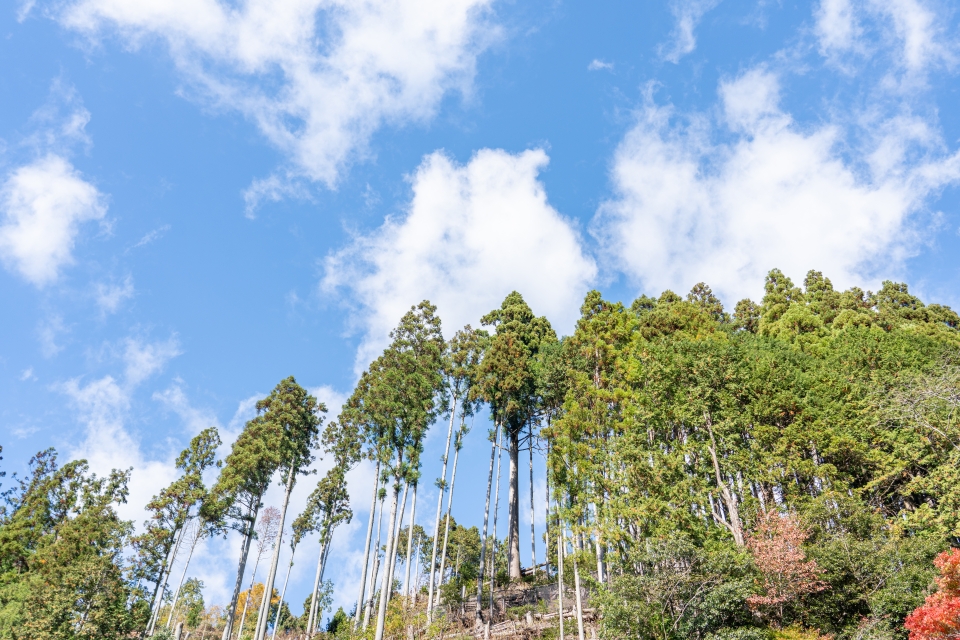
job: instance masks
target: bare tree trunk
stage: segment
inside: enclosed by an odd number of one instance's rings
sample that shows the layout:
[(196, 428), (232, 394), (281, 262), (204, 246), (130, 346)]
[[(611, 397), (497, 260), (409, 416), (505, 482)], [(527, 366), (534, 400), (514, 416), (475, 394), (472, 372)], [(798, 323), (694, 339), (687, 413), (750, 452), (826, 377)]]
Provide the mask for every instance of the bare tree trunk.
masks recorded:
[(391, 577), (391, 573), (389, 570), (389, 555), (394, 552), (395, 537), (395, 529), (397, 521), (397, 510), (399, 498), (399, 487), (396, 483), (393, 488), (393, 496), (391, 502), (390, 518), (388, 523), (389, 531), (387, 545), (387, 549), (388, 557), (385, 557), (386, 567), (388, 570), (384, 572), (384, 577), (381, 588), (375, 634), (375, 640), (383, 640), (388, 592), (390, 588), (388, 581)]
[(366, 600), (362, 624), (363, 631), (367, 629), (372, 612), (373, 602), (375, 595), (375, 589), (378, 572), (380, 564), (380, 545), (382, 529), (383, 509), (383, 498), (380, 502), (377, 529), (377, 541), (374, 549), (373, 566), (369, 586), (369, 596)]
[(510, 433), (509, 446), (509, 474), (508, 497), (508, 574), (511, 581), (521, 579), (519, 516), (519, 445), (520, 429)]
[(276, 536), (270, 567), (264, 590), (264, 596), (255, 634), (254, 640), (265, 640), (269, 621), (269, 612), (271, 599), (278, 567), (285, 522), (285, 517), (295, 480), (295, 469), (292, 464), (288, 474), (278, 530)]
[(486, 567), (485, 562), (485, 558), (487, 543), (487, 533), (489, 517), (491, 492), (495, 459), (497, 448), (497, 442), (499, 438), (499, 425), (497, 423), (495, 436), (491, 441), (491, 456), (485, 506), (483, 532), (481, 543), (480, 565), (478, 574), (475, 616), (478, 623), (482, 620), (481, 602), (482, 598), (482, 585)]
[(499, 492), (502, 463), (502, 448), (499, 448), (497, 458), (497, 466), (494, 505), (490, 565), (490, 583), (489, 606), (490, 612), (489, 616), (487, 633), (489, 634), (489, 625), (492, 624), (494, 612), (494, 596), (496, 565), (497, 526), (498, 518)]
[(421, 541), (422, 543), (422, 538), (418, 536), (418, 540), (416, 556), (416, 563), (413, 574), (413, 605), (416, 605), (419, 588), (419, 581), (421, 573), (420, 566), (421, 558), (421, 554), (419, 551)]
[(403, 496), (400, 505), (398, 517), (396, 523), (396, 530), (394, 533), (394, 548), (388, 565), (389, 569), (388, 575), (389, 581), (389, 587), (387, 595), (387, 604), (392, 600), (393, 583), (395, 574), (396, 563), (398, 551), (399, 535), (405, 511), (409, 490), (409, 483), (404, 486)]
[(312, 592), (311, 593), (311, 598), (306, 629), (307, 637), (312, 637), (316, 626), (315, 619), (319, 587), (321, 582), (322, 574), (324, 553), (326, 544), (325, 532), (321, 532), (320, 541), (320, 549)]
[(201, 530), (198, 525), (194, 538), (191, 544), (189, 553), (185, 563), (179, 583), (173, 597), (171, 607), (171, 614), (167, 622), (167, 628), (170, 629), (173, 622), (173, 613), (176, 607), (177, 603), (185, 578), (186, 573), (194, 551), (200, 537)]
[(168, 565), (163, 573), (162, 583), (159, 589), (159, 594), (152, 617), (149, 624), (147, 634), (152, 636), (159, 618), (161, 606), (167, 583), (181, 545), (186, 528), (186, 521), (178, 533), (172, 557)]
[[(455, 450), (455, 455), (453, 467), (451, 475), (451, 481), (446, 513), (444, 535), (439, 572), (437, 590), (436, 605), (441, 602), (439, 587), (443, 583), (447, 548), (449, 536), (450, 519), (456, 474), (460, 448), (462, 447), (462, 442), (458, 440)], [(428, 623), (432, 621), (432, 610), (435, 605), (433, 597), (433, 582), (431, 582), (428, 606)]]
[(282, 608), (289, 579), (294, 563), (295, 547), (292, 547), (291, 552), (291, 556), (283, 586), (281, 591), (277, 614), (272, 635), (272, 640), (276, 640), (277, 632), (280, 626), (282, 610)]
[(367, 577), (373, 526), (377, 504), (377, 496), (379, 489), (379, 478), (380, 462), (378, 457), (376, 466), (375, 477), (376, 478), (372, 497), (365, 544), (364, 558), (356, 610), (353, 627), (356, 630), (361, 620)]
[(564, 556), (563, 531), (562, 524), (559, 528), (557, 557), (558, 567), (558, 600), (559, 622), (559, 630), (560, 640), (564, 640), (564, 619), (563, 596), (563, 556)]
[(249, 521), (244, 536), (241, 549), (241, 554), (236, 581), (229, 607), (226, 613), (226, 617), (222, 640), (229, 640), (232, 634), (235, 612), (245, 570), (245, 566), (253, 536), (253, 529), (259, 509), (259, 498), (253, 499), (252, 506), (248, 513)]
[(737, 546), (743, 547), (745, 543), (736, 497), (722, 478), (712, 426), (711, 414), (705, 413), (705, 420), (711, 443), (708, 449), (711, 455), (714, 468), (717, 485), (728, 512), (730, 523), (712, 508), (714, 518), (729, 529)]
[(164, 584), (164, 576), (172, 565), (177, 549), (176, 542), (169, 551), (161, 566), (160, 570), (151, 600), (151, 607), (150, 616), (145, 633), (148, 634), (152, 633), (152, 628), (154, 624), (154, 619), (158, 613), (159, 608), (162, 601), (161, 584)]
[(532, 420), (529, 424), (529, 439), (528, 443), (529, 459), (530, 506), (531, 550), (531, 564), (533, 568), (533, 575), (535, 579), (537, 572), (536, 551), (535, 518), (534, 485), (533, 452), (533, 441)]
[(574, 573), (574, 577), (576, 596), (576, 609), (578, 632), (578, 636), (579, 640), (584, 640), (583, 612), (580, 585), (580, 580), (577, 560), (575, 557), (573, 563)]
[(443, 460), (442, 474), (438, 485), (439, 491), (437, 508), (434, 531), (434, 539), (432, 547), (430, 570), (430, 581), (428, 589), (428, 600), (427, 609), (428, 623), (432, 621), (433, 595), (434, 591), (436, 558), (438, 549), (440, 520), (442, 511), (442, 504), (446, 486), (445, 487), (448, 457), (452, 435), (457, 403), (457, 398), (454, 394), (452, 402), (451, 415)]
[(413, 545), (413, 533), (415, 521), (417, 494), (417, 483), (414, 483), (413, 487), (411, 511), (408, 528), (404, 583), (404, 593), (407, 598), (411, 596), (410, 589), (410, 585)]

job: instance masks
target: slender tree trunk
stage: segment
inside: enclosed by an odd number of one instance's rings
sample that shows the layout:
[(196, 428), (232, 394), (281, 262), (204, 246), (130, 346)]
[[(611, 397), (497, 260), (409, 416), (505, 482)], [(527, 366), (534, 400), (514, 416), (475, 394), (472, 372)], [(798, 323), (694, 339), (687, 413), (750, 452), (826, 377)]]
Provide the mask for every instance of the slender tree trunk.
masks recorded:
[(398, 517), (396, 523), (396, 529), (394, 533), (394, 545), (390, 560), (388, 564), (389, 570), (388, 575), (389, 581), (388, 583), (387, 604), (392, 600), (392, 589), (395, 573), (396, 563), (398, 551), (399, 537), (409, 491), (409, 484), (405, 484), (402, 498), (399, 509)]
[(369, 623), (372, 612), (373, 603), (375, 595), (375, 589), (380, 563), (380, 546), (382, 529), (383, 509), (384, 498), (380, 502), (377, 529), (377, 539), (374, 551), (372, 572), (370, 577), (369, 590), (369, 595), (366, 599), (364, 610), (362, 625), (363, 630), (365, 631)]
[[(375, 640), (382, 640), (384, 633), (386, 610), (388, 598), (388, 592), (390, 588), (388, 581), (391, 578), (389, 568), (390, 565), (389, 556), (385, 558), (386, 569), (382, 583), (378, 609), (377, 620), (375, 631)], [(395, 484), (393, 488), (393, 495), (391, 501), (390, 518), (388, 524), (388, 531), (387, 552), (389, 554), (394, 552), (395, 535), (395, 530), (397, 519), (397, 512), (399, 497), (399, 485)]]
[(148, 629), (148, 635), (153, 635), (156, 625), (158, 621), (162, 602), (168, 580), (176, 560), (183, 538), (186, 528), (186, 521), (178, 532), (173, 554), (170, 561), (163, 574), (162, 584), (159, 589), (159, 595)]
[(423, 538), (418, 536), (418, 542), (416, 548), (416, 563), (413, 576), (413, 604), (416, 605), (419, 589), (419, 580), (421, 573), (420, 565), (421, 561), (421, 554), (419, 551)]
[(413, 550), (413, 533), (415, 521), (417, 498), (417, 492), (418, 484), (414, 483), (413, 488), (411, 509), (408, 529), (404, 583), (404, 592), (407, 598), (411, 597), (410, 583), (412, 564), (413, 560), (412, 556)]
[(508, 499), (508, 574), (511, 581), (521, 579), (519, 515), (519, 448), (520, 428), (510, 434), (509, 441), (509, 476)]
[(312, 590), (306, 630), (308, 639), (314, 634), (315, 626), (315, 616), (319, 587), (322, 576), (323, 562), (324, 552), (326, 544), (325, 539), (325, 533), (321, 531), (320, 542), (320, 551), (318, 555), (318, 561)]
[[(436, 604), (440, 603), (439, 585), (443, 584), (445, 563), (449, 534), (450, 519), (459, 452), (463, 442), (458, 441), (455, 451), (455, 455), (451, 478), (450, 491), (448, 496), (443, 543), (441, 554), (438, 582)], [(428, 605), (428, 623), (432, 621), (432, 610), (435, 605), (433, 597), (434, 585), (432, 579), (429, 589), (430, 593)]]
[(533, 454), (533, 442), (532, 420), (529, 424), (529, 440), (528, 444), (529, 458), (530, 507), (531, 548), (531, 564), (533, 568), (533, 575), (535, 579), (537, 574), (536, 549), (535, 518), (534, 483)]
[(545, 483), (545, 542), (547, 549), (545, 552), (545, 571), (546, 577), (549, 581), (550, 575), (548, 557), (548, 553), (550, 541), (550, 483), (549, 470), (550, 448), (549, 440), (547, 440), (547, 448), (546, 457), (547, 465)]
[(167, 622), (167, 628), (170, 629), (173, 621), (173, 617), (172, 615), (177, 603), (185, 578), (189, 564), (192, 558), (192, 555), (200, 538), (200, 529), (198, 528), (197, 533), (190, 547), (190, 550), (184, 566), (180, 580), (172, 600), (171, 611), (171, 615)]
[(489, 626), (493, 623), (494, 607), (494, 595), (496, 568), (496, 546), (498, 541), (497, 532), (499, 493), (502, 463), (502, 447), (498, 452), (493, 518), (490, 566), (490, 589), (489, 606), (490, 612), (489, 616), (487, 633), (489, 634)]
[(563, 581), (563, 558), (564, 554), (563, 531), (562, 525), (559, 528), (557, 553), (558, 571), (558, 600), (559, 622), (559, 630), (560, 640), (564, 640), (564, 616), (563, 593), (564, 586)]
[(491, 456), (485, 505), (483, 532), (481, 543), (480, 565), (478, 574), (475, 616), (478, 624), (482, 619), (482, 585), (486, 567), (485, 562), (485, 558), (487, 543), (487, 536), (494, 465), (497, 448), (497, 441), (499, 438), (499, 424), (497, 424), (495, 436), (491, 441)]
[(241, 552), (237, 576), (234, 589), (229, 606), (226, 613), (226, 617), (222, 640), (230, 640), (232, 634), (235, 612), (245, 570), (246, 561), (253, 536), (253, 528), (259, 509), (259, 504), (260, 500), (258, 496), (252, 501), (252, 506), (248, 512), (249, 519), (242, 543)]
[(584, 636), (583, 613), (580, 586), (580, 580), (577, 561), (575, 556), (573, 563), (574, 572), (576, 612), (577, 617), (578, 635), (579, 640), (584, 640)]
[(272, 640), (276, 639), (277, 632), (280, 626), (281, 619), (282, 607), (290, 575), (294, 564), (295, 546), (291, 550), (291, 556), (286, 575), (281, 592), (279, 604), (272, 635)]
[(375, 591), (376, 579), (381, 562), (379, 554), (374, 557), (373, 570), (373, 578), (371, 581), (371, 591), (370, 596), (367, 600), (364, 613), (362, 629), (365, 632), (369, 624), (370, 618), (372, 614), (373, 603), (374, 597), (378, 595)]
[(295, 468), (291, 464), (286, 484), (286, 489), (282, 506), (279, 525), (275, 541), (270, 567), (265, 585), (263, 601), (261, 605), (261, 612), (258, 618), (257, 629), (253, 640), (265, 640), (269, 621), (269, 611), (279, 560), (285, 523), (285, 517), (295, 480)]
[(454, 395), (451, 410), (451, 415), (446, 443), (442, 472), (439, 485), (438, 503), (435, 521), (434, 534), (434, 538), (432, 548), (430, 570), (430, 580), (428, 590), (428, 598), (427, 611), (428, 623), (432, 621), (433, 598), (435, 578), (436, 559), (439, 542), (439, 530), (443, 498), (445, 491), (446, 474), (450, 445), (453, 432), (453, 427), (457, 403), (457, 399)]
[(373, 526), (377, 504), (377, 496), (379, 488), (379, 476), (380, 462), (378, 457), (376, 467), (375, 476), (376, 478), (372, 497), (365, 543), (364, 559), (356, 610), (353, 627), (356, 630), (361, 620), (367, 577)]
[(318, 560), (318, 566), (315, 578), (314, 588), (311, 597), (311, 601), (308, 624), (309, 633), (316, 633), (318, 627), (320, 622), (319, 599), (319, 591), (322, 584), (327, 559), (331, 545), (332, 540), (331, 523), (327, 520), (321, 535), (321, 548)]
[(158, 596), (161, 586), (164, 582), (164, 575), (168, 572), (168, 568), (172, 567), (172, 563), (176, 553), (177, 547), (175, 542), (169, 550), (160, 568), (160, 572), (157, 579), (151, 601), (150, 617), (144, 633), (147, 634), (151, 633), (154, 620), (162, 600), (162, 594)]
[(259, 547), (257, 556), (251, 577), (250, 587), (249, 588), (244, 602), (244, 606), (241, 613), (240, 623), (238, 628), (237, 639), (241, 637), (245, 625), (245, 621), (248, 611), (248, 607), (252, 602), (253, 592), (253, 588), (255, 584), (255, 579), (257, 574), (259, 563), (262, 557), (262, 551), (263, 547)]

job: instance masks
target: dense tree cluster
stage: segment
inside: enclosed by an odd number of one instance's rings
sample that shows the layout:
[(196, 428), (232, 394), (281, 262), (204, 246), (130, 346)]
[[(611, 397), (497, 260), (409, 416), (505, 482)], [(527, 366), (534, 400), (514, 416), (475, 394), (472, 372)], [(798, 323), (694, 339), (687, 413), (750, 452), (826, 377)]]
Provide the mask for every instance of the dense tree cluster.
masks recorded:
[[(886, 281), (878, 292), (836, 290), (820, 272), (808, 272), (801, 288), (776, 269), (768, 274), (762, 301), (741, 300), (729, 314), (707, 284), (696, 284), (684, 298), (670, 291), (625, 305), (588, 292), (573, 335), (561, 338), (515, 291), (479, 321), (485, 329), (464, 328), (445, 341), (435, 307), (425, 300), (403, 315), (382, 355), (370, 363), (336, 419), (292, 377), (279, 382), (219, 462), (216, 429), (202, 430), (175, 461), (180, 476), (145, 506), (149, 517), (139, 529), (117, 517), (116, 505), (126, 500), (127, 471), (97, 478), (81, 460), (60, 466), (52, 449), (32, 459), (28, 476), (4, 488), (0, 525), (0, 639), (164, 637), (182, 625), (204, 638), (263, 640), (280, 632), (380, 639), (443, 631), (443, 619), (472, 606), (478, 629), (490, 628), (496, 590), (553, 584), (561, 609), (574, 611), (575, 632), (561, 614), (558, 632), (584, 637), (585, 611), (593, 611), (599, 633), (608, 638), (704, 639), (800, 638), (948, 640), (960, 625), (960, 488), (960, 317), (946, 306), (924, 304), (903, 285)], [(357, 605), (320, 624), (337, 586), (325, 578), (334, 532), (352, 518), (346, 473), (363, 462), (375, 469)], [(459, 459), (475, 415), (485, 410), (491, 421), (489, 466), (481, 527), (463, 527), (451, 516)], [(233, 530), (240, 536), (231, 601), (214, 606), (204, 601), (202, 581), (187, 576), (193, 551), (203, 540)], [(415, 523), (426, 433), (435, 423), (446, 426), (446, 446), (437, 466), (439, 494), (430, 529)], [(300, 616), (292, 615), (286, 596), (294, 560), (309, 535), (320, 545), (306, 551), (317, 566)], [(320, 455), (332, 462), (295, 518), (287, 518), (292, 490)], [(521, 568), (521, 467), (529, 465), (532, 568)], [(533, 468), (535, 452), (547, 459), (547, 527), (535, 528)], [(502, 467), (506, 466), (507, 531), (497, 531)], [(281, 505), (265, 506), (264, 496), (273, 481), (284, 487)], [(279, 556), (285, 539), (291, 558), (282, 577)]]

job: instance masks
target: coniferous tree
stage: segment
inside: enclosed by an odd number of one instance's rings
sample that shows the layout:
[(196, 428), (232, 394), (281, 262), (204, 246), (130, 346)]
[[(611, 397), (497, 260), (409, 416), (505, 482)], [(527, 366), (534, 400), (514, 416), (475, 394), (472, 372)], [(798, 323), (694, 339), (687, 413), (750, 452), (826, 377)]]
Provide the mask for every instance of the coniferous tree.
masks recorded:
[(482, 323), (496, 330), (480, 368), (480, 387), (494, 419), (504, 430), (509, 458), (508, 503), (508, 540), (509, 574), (511, 579), (519, 579), (521, 575), (519, 552), (519, 455), (521, 434), (529, 422), (536, 419), (540, 408), (537, 380), (538, 355), (556, 340), (556, 335), (546, 318), (536, 317), (518, 292), (512, 292), (505, 299), (500, 308), (492, 311), (482, 318)]
[[(257, 403), (258, 418), (273, 425), (278, 432), (279, 462), (278, 468), (282, 476), (286, 476), (284, 497), (280, 513), (280, 521), (265, 587), (268, 593), (273, 593), (281, 546), (281, 538), (290, 497), (298, 475), (309, 473), (309, 466), (314, 460), (313, 451), (319, 443), (319, 429), (323, 421), (319, 414), (326, 412), (326, 407), (303, 389), (292, 376), (280, 382), (271, 395)], [(265, 640), (269, 618), (269, 603), (265, 600), (262, 606), (253, 640)]]
[(371, 419), (381, 426), (384, 449), (390, 452), (390, 457), (384, 461), (385, 470), (393, 477), (390, 518), (388, 525), (386, 580), (380, 594), (375, 640), (383, 640), (386, 609), (392, 578), (391, 564), (396, 555), (397, 509), (401, 484), (415, 483), (419, 473), (419, 459), (425, 433), (439, 411), (438, 395), (442, 384), (442, 359), (444, 344), (435, 307), (425, 300), (405, 314), (397, 328), (391, 332), (392, 342), (381, 357), (376, 380), (371, 387)]

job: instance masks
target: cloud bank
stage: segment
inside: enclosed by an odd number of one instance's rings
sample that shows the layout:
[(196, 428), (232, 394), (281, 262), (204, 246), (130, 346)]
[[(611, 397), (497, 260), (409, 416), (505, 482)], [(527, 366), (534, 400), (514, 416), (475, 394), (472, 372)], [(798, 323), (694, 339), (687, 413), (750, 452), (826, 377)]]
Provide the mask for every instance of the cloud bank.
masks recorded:
[(584, 294), (597, 275), (596, 265), (583, 249), (576, 228), (550, 205), (538, 175), (549, 160), (541, 149), (512, 154), (502, 150), (483, 149), (465, 165), (460, 165), (440, 151), (426, 156), (412, 178), (413, 197), (403, 216), (388, 217), (380, 228), (367, 235), (357, 236), (351, 245), (325, 259), (324, 291), (345, 290), (358, 305), (356, 317), (365, 336), (356, 361), (361, 368), (384, 346), (388, 332), (410, 306), (426, 298), (438, 306), (448, 336), (468, 322), (476, 326), (481, 315), (498, 306), (509, 291), (520, 291), (537, 314), (545, 314), (559, 329), (570, 330)]
[(925, 121), (905, 113), (871, 122), (872, 132), (861, 132), (865, 141), (854, 155), (864, 161), (854, 162), (842, 153), (853, 137), (842, 125), (830, 123), (802, 128), (781, 108), (779, 75), (760, 67), (720, 84), (720, 116), (693, 115), (683, 120), (668, 106), (655, 105), (651, 97), (638, 112), (635, 123), (615, 152), (611, 173), (615, 195), (601, 206), (592, 228), (614, 267), (652, 293), (668, 287), (683, 291), (702, 279), (731, 299), (755, 293), (767, 270), (777, 266), (795, 278), (816, 267), (842, 285), (871, 280), (881, 268), (886, 275), (897, 269), (914, 248), (917, 237), (910, 218), (921, 211), (939, 189), (960, 179), (960, 156), (944, 154), (938, 133)]

